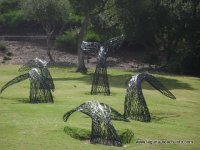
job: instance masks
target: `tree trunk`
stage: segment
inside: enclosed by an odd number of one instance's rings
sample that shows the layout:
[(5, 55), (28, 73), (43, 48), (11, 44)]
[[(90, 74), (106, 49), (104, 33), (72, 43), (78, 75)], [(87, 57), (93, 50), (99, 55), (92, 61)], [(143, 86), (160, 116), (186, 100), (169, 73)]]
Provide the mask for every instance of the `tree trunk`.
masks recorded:
[(166, 62), (169, 63), (172, 55), (172, 49), (168, 49), (167, 51)]
[(49, 58), (50, 62), (54, 62), (53, 58), (50, 51), (51, 51), (50, 42), (50, 36), (51, 35), (47, 34), (47, 42), (46, 40), (47, 44), (47, 55)]
[(86, 32), (89, 21), (89, 14), (88, 12), (85, 16), (83, 23), (80, 30), (78, 42), (78, 66), (76, 71), (79, 72), (85, 73), (87, 72), (87, 68), (85, 67), (84, 58), (84, 54), (82, 48), (81, 50), (81, 46), (85, 33)]

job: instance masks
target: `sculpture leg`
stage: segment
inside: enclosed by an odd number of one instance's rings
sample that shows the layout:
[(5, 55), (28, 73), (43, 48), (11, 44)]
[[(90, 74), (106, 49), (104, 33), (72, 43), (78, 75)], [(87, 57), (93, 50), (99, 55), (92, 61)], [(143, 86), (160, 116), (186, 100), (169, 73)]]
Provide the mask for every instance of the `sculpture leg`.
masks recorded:
[(105, 93), (103, 94), (107, 95), (110, 95), (109, 83), (108, 81), (107, 70), (106, 68), (98, 67), (97, 67), (93, 76), (93, 81), (92, 85), (91, 94)]
[(38, 98), (37, 97), (38, 91), (37, 84), (31, 81), (30, 86), (30, 103), (37, 103), (38, 102)]
[(96, 95), (97, 94), (97, 90), (99, 78), (99, 72), (97, 67), (95, 70), (95, 72), (93, 76), (93, 80), (92, 84), (91, 93), (92, 94)]
[(50, 90), (47, 89), (43, 89), (43, 98), (44, 102), (49, 103), (53, 103), (53, 97)]
[(119, 138), (115, 129), (111, 123), (110, 121), (106, 121), (107, 123), (104, 122), (100, 120), (94, 119), (92, 121), (92, 126), (91, 137), (90, 142), (94, 144), (103, 144), (107, 145), (122, 146), (122, 144), (120, 138)]

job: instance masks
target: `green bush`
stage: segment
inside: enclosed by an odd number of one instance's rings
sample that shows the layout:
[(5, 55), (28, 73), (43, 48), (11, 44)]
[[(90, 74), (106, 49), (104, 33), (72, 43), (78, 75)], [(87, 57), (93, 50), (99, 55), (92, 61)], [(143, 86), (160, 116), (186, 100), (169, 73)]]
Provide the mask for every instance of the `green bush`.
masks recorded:
[(91, 135), (90, 131), (86, 130), (87, 129), (83, 129), (72, 127), (67, 126), (64, 128), (64, 132), (69, 135), (73, 138), (81, 140), (85, 140), (90, 139), (90, 133)]
[(144, 59), (146, 60), (144, 60), (146, 64), (147, 63), (153, 65), (154, 63), (154, 65), (159, 63), (160, 62), (158, 54), (154, 53), (150, 53), (152, 54), (148, 54)]
[(7, 51), (6, 56), (10, 57), (14, 55), (13, 54), (12, 52), (8, 52)]
[[(81, 129), (79, 128), (66, 126), (64, 129), (64, 132), (69, 135), (73, 138), (81, 140), (86, 140), (90, 139), (91, 132), (85, 129)], [(134, 137), (134, 133), (130, 130), (129, 129), (125, 129), (125, 130), (118, 131), (120, 140), (121, 140), (122, 144), (122, 145), (130, 143), (133, 137)]]
[(99, 35), (95, 32), (91, 30), (87, 31), (87, 32), (84, 39), (85, 41), (96, 42), (100, 42), (101, 40)]
[(0, 44), (0, 51), (2, 52), (6, 52), (7, 50), (6, 46), (4, 44)]
[(7, 13), (1, 14), (0, 17), (0, 23), (2, 26), (9, 27), (7, 26), (12, 27), (18, 27), (16, 26), (23, 24), (21, 23), (25, 22), (25, 18), (21, 11), (19, 10), (15, 10), (17, 11), (11, 11)]
[(76, 53), (77, 47), (78, 34), (77, 30), (69, 30), (71, 31), (66, 31), (61, 35), (57, 37), (55, 41), (55, 45), (54, 46), (60, 50), (71, 52)]
[(10, 60), (11, 60), (11, 57), (7, 56), (4, 56), (3, 61)]
[[(4, 1), (0, 2), (0, 26), (1, 30), (0, 31), (4, 34), (14, 34), (22, 32), (22, 33), (26, 32), (27, 28), (27, 23), (29, 23), (25, 17), (25, 13), (24, 15), (23, 12), (22, 12), (20, 4), (20, 0), (2, 0)], [(32, 31), (34, 29), (30, 27), (30, 31)]]
[(2, 0), (0, 4), (0, 13), (5, 13), (9, 11), (13, 11), (14, 10), (19, 9), (20, 5), (20, 1), (18, 0)]
[(18, 23), (24, 21), (24, 18), (22, 12), (21, 14), (20, 5), (20, 1), (18, 0), (3, 0), (0, 4), (0, 22), (1, 26), (8, 26), (8, 25), (12, 26), (16, 26), (16, 24), (20, 24)]
[(126, 130), (122, 132), (123, 131), (119, 132), (119, 135), (122, 142), (122, 145), (130, 143), (132, 139), (134, 136), (134, 134), (131, 130), (127, 129)]

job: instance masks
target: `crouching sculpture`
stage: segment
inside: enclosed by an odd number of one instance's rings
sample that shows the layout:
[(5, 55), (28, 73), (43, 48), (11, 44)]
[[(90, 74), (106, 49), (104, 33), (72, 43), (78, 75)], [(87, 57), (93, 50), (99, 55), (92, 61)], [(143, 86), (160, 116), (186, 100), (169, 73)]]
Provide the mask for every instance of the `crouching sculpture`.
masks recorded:
[(145, 100), (143, 94), (141, 86), (142, 82), (143, 81), (145, 80), (146, 81), (152, 86), (166, 96), (172, 99), (176, 99), (174, 95), (160, 82), (153, 76), (148, 73), (145, 72), (145, 73), (138, 74), (132, 77), (128, 84), (128, 86), (125, 97), (124, 108), (124, 116), (128, 117), (132, 119), (145, 122), (149, 122), (151, 121), (151, 117)]
[[(53, 97), (51, 92), (53, 91), (55, 87), (54, 86), (53, 80), (48, 70), (47, 65), (46, 67), (47, 62), (39, 59), (38, 58), (34, 58), (36, 59), (30, 61), (18, 70), (21, 71), (27, 71), (27, 73), (25, 73), (16, 77), (8, 82), (0, 89), (0, 93), (1, 93), (8, 87), (16, 83), (20, 82), (29, 78), (30, 82), (30, 103), (53, 103)], [(36, 68), (31, 68), (34, 67)]]
[(111, 107), (103, 103), (89, 101), (89, 102), (84, 103), (77, 107), (65, 113), (63, 117), (64, 121), (67, 121), (71, 114), (75, 112), (76, 111), (80, 111), (85, 114), (92, 118), (92, 127), (91, 131), (90, 142), (94, 144), (96, 143), (110, 145), (118, 146), (122, 146), (122, 144), (121, 140), (118, 135), (111, 121), (111, 120), (128, 121), (128, 120), (124, 118), (124, 116), (119, 113)]

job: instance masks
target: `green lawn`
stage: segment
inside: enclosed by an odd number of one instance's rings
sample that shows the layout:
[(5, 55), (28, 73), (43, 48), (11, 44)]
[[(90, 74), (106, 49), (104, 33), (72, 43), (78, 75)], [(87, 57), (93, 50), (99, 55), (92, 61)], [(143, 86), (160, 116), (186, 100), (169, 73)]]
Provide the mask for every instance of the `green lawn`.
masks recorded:
[[(89, 130), (90, 132), (91, 123), (91, 119), (79, 112), (74, 113), (67, 122), (63, 122), (62, 117), (64, 113), (86, 101), (93, 100), (103, 102), (111, 106), (123, 114), (123, 106), (126, 87), (125, 81), (126, 81), (137, 72), (108, 69), (111, 91), (111, 96), (95, 95), (90, 95), (91, 84), (93, 69), (89, 70), (88, 74), (84, 74), (76, 73), (74, 67), (69, 67), (67, 68), (52, 68), (50, 69), (56, 88), (55, 92), (53, 93), (55, 104), (28, 104), (29, 90), (29, 80), (16, 84), (6, 89), (0, 96), (0, 150), (12, 150), (16, 149), (23, 150), (64, 150), (73, 149), (88, 150), (127, 149), (170, 149), (193, 149), (195, 150), (200, 149), (200, 137), (199, 133), (200, 129), (200, 106), (200, 78), (172, 75), (154, 74), (177, 98), (176, 100), (171, 100), (152, 88), (149, 84), (145, 83), (143, 85), (143, 91), (152, 116), (152, 122), (148, 123), (145, 123), (137, 121), (125, 122), (113, 121), (115, 128), (119, 131), (126, 129), (131, 129), (134, 133), (134, 137), (130, 143), (120, 148), (112, 146), (98, 145), (88, 144), (88, 141), (82, 141), (72, 138), (63, 131), (66, 126)], [(11, 65), (0, 65), (0, 86), (1, 86), (11, 79), (20, 74), (18, 71), (19, 66)], [(193, 144), (136, 144), (137, 140), (144, 140), (148, 141), (153, 140), (184, 141), (193, 141)]]

